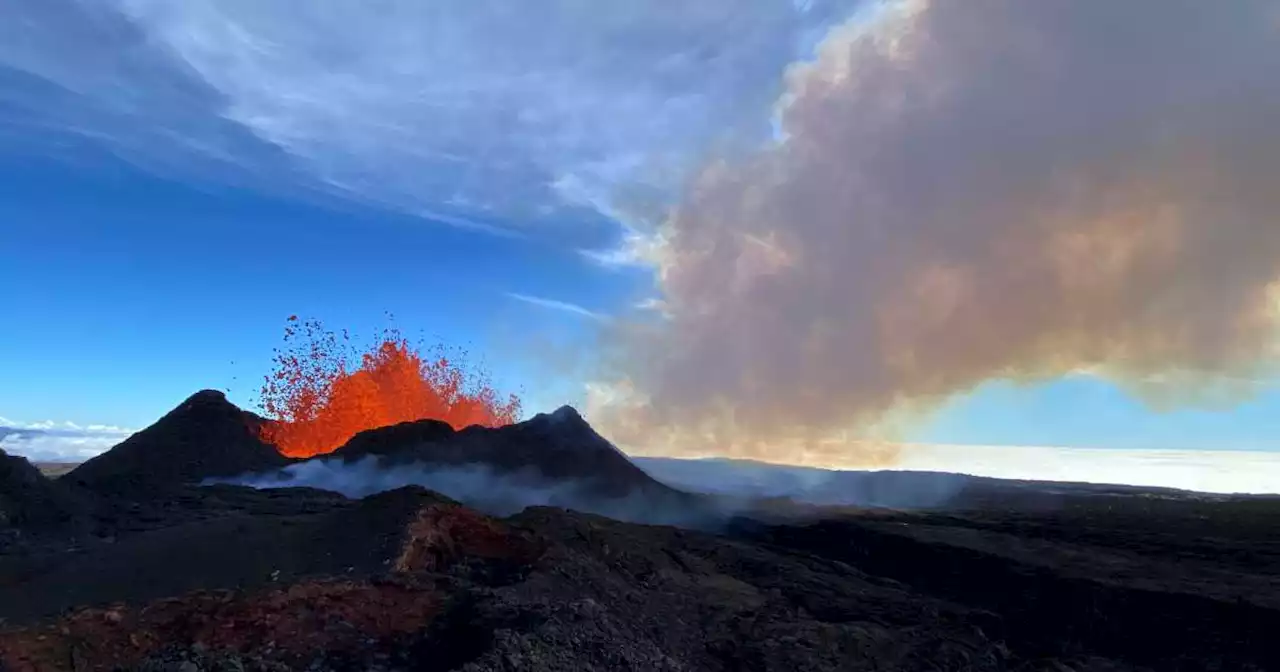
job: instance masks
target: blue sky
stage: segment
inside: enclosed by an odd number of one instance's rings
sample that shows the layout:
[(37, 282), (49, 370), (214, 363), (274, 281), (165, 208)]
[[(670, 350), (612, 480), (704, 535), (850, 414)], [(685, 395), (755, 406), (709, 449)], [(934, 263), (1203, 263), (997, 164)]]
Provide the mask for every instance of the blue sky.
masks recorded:
[(581, 316), (523, 302), (510, 295), (568, 297), (582, 306), (605, 308), (632, 301), (636, 289), (626, 273), (605, 271), (577, 254), (573, 240), (540, 241), (478, 233), (367, 207), (338, 208), (286, 200), (245, 190), (166, 181), (110, 158), (71, 165), (11, 154), (3, 164), (0, 215), (6, 223), (4, 285), (19, 289), (6, 300), (2, 369), (22, 385), (6, 386), (0, 404), (6, 417), (36, 420), (52, 418), (143, 427), (191, 391), (205, 387), (230, 390), (235, 401), (250, 406), (289, 315), (315, 316), (331, 327), (366, 335), (393, 323), (412, 338), (467, 348), (478, 362), (481, 357), (504, 388), (539, 396), (542, 387), (523, 361), (532, 354), (508, 346), (531, 327), (549, 339), (571, 343), (587, 326)]
[[(415, 3), (393, 3), (391, 15), (378, 17), (347, 1), (294, 15), (286, 3), (195, 1), (179, 6), (142, 0), (93, 4), (54, 0), (3, 10), (22, 15), (0, 27), (0, 416), (19, 424), (45, 420), (142, 428), (197, 388), (229, 389), (233, 400), (251, 407), (288, 314), (367, 334), (386, 325), (388, 311), (405, 333), (468, 348), (507, 390), (522, 391), (531, 412), (583, 401), (584, 376), (541, 361), (552, 349), (591, 362), (599, 328), (660, 293), (649, 265), (600, 261), (629, 241), (643, 240), (709, 155), (732, 158), (774, 139), (789, 65), (808, 58), (824, 34), (858, 10), (857, 2), (763, 2), (747, 13), (728, 0), (676, 12), (659, 7), (590, 12), (567, 0), (535, 12), (484, 1), (431, 18)], [(917, 442), (1148, 449), (1280, 450), (1280, 388), (1264, 377), (1249, 382), (1250, 396), (1158, 409), (1102, 378), (1072, 373), (1038, 385), (984, 382), (910, 425), (902, 438)], [(558, 19), (539, 36), (525, 27), (547, 13)]]

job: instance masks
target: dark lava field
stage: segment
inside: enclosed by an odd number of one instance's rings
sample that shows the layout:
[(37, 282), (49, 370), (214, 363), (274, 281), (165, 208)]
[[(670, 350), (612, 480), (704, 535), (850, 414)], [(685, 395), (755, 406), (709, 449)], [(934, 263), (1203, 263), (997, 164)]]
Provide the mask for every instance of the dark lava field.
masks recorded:
[[(566, 408), (506, 428), (454, 430), (427, 420), (364, 432), (333, 454), (303, 461), (286, 458), (256, 438), (258, 418), (209, 391), (197, 393), (152, 426), (104, 454), (52, 479), (18, 456), (0, 456), (0, 670), (173, 670), (182, 672), (276, 670), (724, 670), (1028, 670), (1280, 670), (1280, 500), (1130, 488), (967, 479), (946, 501), (926, 508), (822, 507), (784, 499), (746, 500), (687, 492), (656, 481)], [(895, 488), (910, 488), (913, 476), (898, 474), (890, 477)]]

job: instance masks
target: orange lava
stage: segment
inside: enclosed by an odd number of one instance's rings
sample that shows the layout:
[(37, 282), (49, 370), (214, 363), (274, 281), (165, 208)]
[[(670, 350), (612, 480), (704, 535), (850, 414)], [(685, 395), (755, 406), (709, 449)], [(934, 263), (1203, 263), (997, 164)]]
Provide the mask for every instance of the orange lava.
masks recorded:
[(297, 316), (290, 316), (285, 333), (286, 349), (277, 351), (275, 371), (266, 378), (261, 392), (263, 408), (270, 421), (262, 426), (261, 437), (289, 457), (307, 457), (332, 452), (360, 431), (408, 421), (430, 418), (442, 420), (457, 429), (472, 425), (499, 426), (514, 423), (520, 415), (521, 401), (513, 394), (503, 403), (484, 375), (468, 377), (460, 358), (451, 360), (440, 350), (435, 358), (426, 358), (395, 329), (386, 330), (376, 344), (356, 360), (351, 354), (347, 332), (340, 338), (314, 320), (299, 323)]

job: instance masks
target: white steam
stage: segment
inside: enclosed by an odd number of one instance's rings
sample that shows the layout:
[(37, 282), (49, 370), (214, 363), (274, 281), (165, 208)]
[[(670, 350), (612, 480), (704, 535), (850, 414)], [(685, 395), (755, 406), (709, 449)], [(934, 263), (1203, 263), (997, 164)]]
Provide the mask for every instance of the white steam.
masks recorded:
[(444, 466), (423, 463), (385, 464), (378, 456), (367, 456), (349, 463), (337, 458), (316, 458), (291, 465), (277, 472), (244, 475), (233, 478), (209, 479), (203, 485), (230, 484), (259, 488), (310, 487), (339, 493), (350, 498), (359, 498), (412, 485), (433, 490), (474, 508), (496, 516), (512, 515), (532, 506), (552, 506), (594, 513), (625, 521), (693, 526), (712, 524), (722, 518), (726, 510), (725, 505), (698, 509), (662, 496), (651, 496), (637, 491), (621, 497), (606, 497), (592, 492), (592, 483), (585, 480), (549, 480), (532, 468), (519, 472), (499, 472), (484, 464)]

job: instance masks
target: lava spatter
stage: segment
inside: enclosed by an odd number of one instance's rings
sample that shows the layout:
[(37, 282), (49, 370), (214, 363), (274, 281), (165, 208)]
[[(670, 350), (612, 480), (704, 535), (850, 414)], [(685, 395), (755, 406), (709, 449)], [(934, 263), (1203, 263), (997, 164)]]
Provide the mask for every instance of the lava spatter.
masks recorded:
[(429, 358), (395, 329), (386, 329), (364, 353), (357, 354), (345, 329), (341, 336), (324, 328), (318, 320), (299, 321), (298, 316), (290, 316), (285, 331), (285, 347), (276, 351), (274, 371), (265, 378), (261, 393), (263, 411), (270, 420), (260, 430), (263, 440), (275, 446), (282, 454), (293, 457), (308, 457), (333, 451), (360, 431), (403, 422), (430, 418), (445, 421), (456, 429), (472, 425), (495, 427), (514, 423), (521, 414), (521, 402), (515, 394), (502, 401), (484, 372), (468, 374), (464, 353), (449, 358), (442, 346)]

